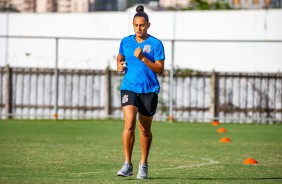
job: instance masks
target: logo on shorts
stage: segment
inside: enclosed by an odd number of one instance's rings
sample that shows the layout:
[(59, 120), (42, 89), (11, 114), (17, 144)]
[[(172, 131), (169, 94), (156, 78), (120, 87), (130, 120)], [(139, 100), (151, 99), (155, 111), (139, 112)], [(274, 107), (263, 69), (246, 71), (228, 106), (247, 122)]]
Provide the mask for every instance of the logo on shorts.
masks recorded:
[(128, 95), (124, 95), (122, 98), (122, 103), (124, 103), (128, 102)]
[(151, 45), (144, 45), (143, 52), (146, 53), (150, 53), (151, 49)]

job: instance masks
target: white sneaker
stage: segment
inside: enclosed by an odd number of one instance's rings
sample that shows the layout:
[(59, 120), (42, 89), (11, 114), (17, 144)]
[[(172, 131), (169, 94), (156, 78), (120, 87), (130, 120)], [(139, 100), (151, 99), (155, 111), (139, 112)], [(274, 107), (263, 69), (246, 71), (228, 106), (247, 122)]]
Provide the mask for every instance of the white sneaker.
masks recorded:
[(148, 164), (143, 164), (139, 163), (139, 168), (137, 176), (137, 179), (147, 179), (148, 177)]
[(133, 175), (133, 168), (132, 164), (130, 164), (127, 162), (125, 162), (122, 167), (117, 173), (117, 176), (121, 176), (125, 177)]

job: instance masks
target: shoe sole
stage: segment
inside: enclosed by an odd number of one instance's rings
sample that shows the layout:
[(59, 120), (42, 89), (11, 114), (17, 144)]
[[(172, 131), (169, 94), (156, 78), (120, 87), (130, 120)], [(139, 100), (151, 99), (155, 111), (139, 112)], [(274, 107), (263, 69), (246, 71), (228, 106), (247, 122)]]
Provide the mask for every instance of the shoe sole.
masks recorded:
[(140, 178), (142, 177), (137, 177), (137, 179), (148, 179), (148, 177)]
[(120, 174), (121, 173), (117, 174), (117, 176), (126, 177), (134, 175), (133, 174), (131, 171), (128, 175)]

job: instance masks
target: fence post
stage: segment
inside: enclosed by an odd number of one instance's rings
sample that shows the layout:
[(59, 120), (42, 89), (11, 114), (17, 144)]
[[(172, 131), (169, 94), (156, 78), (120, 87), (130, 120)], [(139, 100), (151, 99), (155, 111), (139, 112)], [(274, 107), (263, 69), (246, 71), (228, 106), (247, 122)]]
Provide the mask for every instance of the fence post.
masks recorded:
[(111, 104), (112, 106), (111, 100), (112, 102), (111, 95), (111, 71), (109, 66), (108, 65), (105, 71), (105, 77), (106, 81), (105, 90), (106, 94), (105, 105), (105, 112), (107, 117), (110, 117), (112, 112), (111, 111)]
[(59, 40), (57, 37), (55, 40), (55, 66), (54, 71), (55, 85), (54, 89), (55, 91), (54, 108), (53, 118), (56, 120), (59, 118), (58, 111), (58, 106), (59, 90), (59, 77), (58, 60), (58, 56), (59, 58), (58, 54), (59, 50), (58, 52), (59, 46)]
[(6, 115), (6, 119), (11, 119), (13, 117), (12, 114), (12, 98), (13, 100), (12, 96), (13, 92), (12, 94), (12, 70), (8, 64), (6, 67), (6, 96), (5, 103)]
[(219, 100), (218, 91), (219, 90), (218, 87), (218, 80), (216, 72), (213, 70), (211, 74), (211, 88), (210, 99), (211, 97), (210, 106), (210, 112), (212, 120), (216, 120), (217, 119), (218, 121), (218, 104)]
[(171, 56), (172, 58), (171, 63), (170, 74), (169, 91), (169, 118), (168, 116), (169, 122), (173, 122), (174, 121), (173, 110), (173, 99), (174, 95), (173, 93), (174, 85), (173, 81), (174, 77), (174, 55), (175, 49), (174, 51), (175, 47), (174, 49), (175, 42), (173, 39), (171, 43), (172, 45), (172, 56)]

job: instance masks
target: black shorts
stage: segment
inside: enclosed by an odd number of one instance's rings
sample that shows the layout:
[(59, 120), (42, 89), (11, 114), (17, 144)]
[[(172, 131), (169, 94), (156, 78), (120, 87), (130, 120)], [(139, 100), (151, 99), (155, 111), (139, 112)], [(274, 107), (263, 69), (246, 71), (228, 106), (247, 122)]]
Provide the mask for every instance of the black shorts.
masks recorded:
[(137, 107), (138, 108), (138, 112), (145, 116), (153, 116), (156, 112), (158, 100), (158, 94), (154, 93), (141, 93), (141, 94), (129, 91), (126, 91), (122, 90), (121, 93), (121, 103), (122, 107), (129, 105), (132, 105)]

